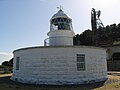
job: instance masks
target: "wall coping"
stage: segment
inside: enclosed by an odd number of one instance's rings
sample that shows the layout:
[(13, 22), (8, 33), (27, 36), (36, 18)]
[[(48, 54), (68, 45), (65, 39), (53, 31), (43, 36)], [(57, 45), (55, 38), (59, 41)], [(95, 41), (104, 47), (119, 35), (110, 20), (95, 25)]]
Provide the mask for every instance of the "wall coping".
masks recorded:
[(18, 51), (31, 49), (44, 48), (89, 48), (94, 49), (107, 50), (107, 49), (99, 47), (91, 46), (37, 46), (33, 47), (27, 47), (14, 50), (13, 53), (17, 52)]

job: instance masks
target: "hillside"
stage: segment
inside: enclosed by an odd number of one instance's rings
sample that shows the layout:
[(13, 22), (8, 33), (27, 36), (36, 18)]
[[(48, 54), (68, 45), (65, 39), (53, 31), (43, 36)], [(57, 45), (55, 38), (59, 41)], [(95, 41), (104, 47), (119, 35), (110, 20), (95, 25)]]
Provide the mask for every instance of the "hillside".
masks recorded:
[[(92, 30), (88, 29), (89, 30), (86, 30), (80, 34), (75, 35), (74, 40), (74, 45), (85, 45), (92, 46), (96, 44), (98, 46), (111, 45), (116, 44), (120, 44), (120, 43), (118, 43), (120, 40), (120, 22), (117, 26), (117, 24), (106, 25), (108, 26), (102, 28), (101, 26), (99, 29), (97, 29), (95, 33), (97, 34), (93, 34)], [(93, 41), (93, 39), (94, 38), (97, 40)]]

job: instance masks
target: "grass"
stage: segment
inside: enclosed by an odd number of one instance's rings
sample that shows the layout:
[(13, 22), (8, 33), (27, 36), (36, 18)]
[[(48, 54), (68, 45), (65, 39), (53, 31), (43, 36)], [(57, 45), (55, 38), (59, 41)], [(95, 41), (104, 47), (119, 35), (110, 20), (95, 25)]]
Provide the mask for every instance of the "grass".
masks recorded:
[(12, 76), (12, 74), (0, 74), (0, 77), (5, 77)]
[(114, 83), (102, 86), (102, 87), (94, 89), (92, 90), (120, 90), (120, 82), (116, 82), (118, 83)]
[(9, 79), (11, 75), (12, 74), (3, 74), (1, 75), (0, 76), (0, 90), (120, 90), (120, 76), (117, 76), (109, 75), (109, 79), (107, 80), (105, 84), (97, 84), (81, 85), (77, 85), (61, 86), (43, 85), (31, 85), (25, 84), (14, 82)]
[(120, 90), (120, 76), (118, 76), (108, 75), (109, 79), (109, 83), (107, 85), (107, 81), (102, 87), (100, 87), (93, 90)]

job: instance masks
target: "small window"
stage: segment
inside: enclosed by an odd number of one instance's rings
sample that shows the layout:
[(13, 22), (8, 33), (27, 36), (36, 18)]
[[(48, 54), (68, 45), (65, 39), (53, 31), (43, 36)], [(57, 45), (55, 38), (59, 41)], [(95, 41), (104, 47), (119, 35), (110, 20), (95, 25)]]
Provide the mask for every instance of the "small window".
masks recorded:
[(19, 67), (20, 57), (16, 57), (16, 70), (19, 70)]
[(77, 71), (81, 71), (85, 70), (85, 55), (83, 54), (77, 54)]

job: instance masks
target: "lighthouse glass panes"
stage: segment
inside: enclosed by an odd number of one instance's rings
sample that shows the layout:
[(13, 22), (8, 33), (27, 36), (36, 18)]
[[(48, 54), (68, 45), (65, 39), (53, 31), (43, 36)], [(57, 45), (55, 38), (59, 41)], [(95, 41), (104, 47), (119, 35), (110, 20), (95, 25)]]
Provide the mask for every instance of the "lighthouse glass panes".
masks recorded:
[(85, 70), (85, 55), (83, 54), (77, 54), (77, 71), (81, 71)]
[(72, 30), (72, 26), (71, 19), (62, 17), (57, 17), (59, 18), (55, 18), (51, 20), (51, 28), (50, 26), (51, 31), (58, 30)]

